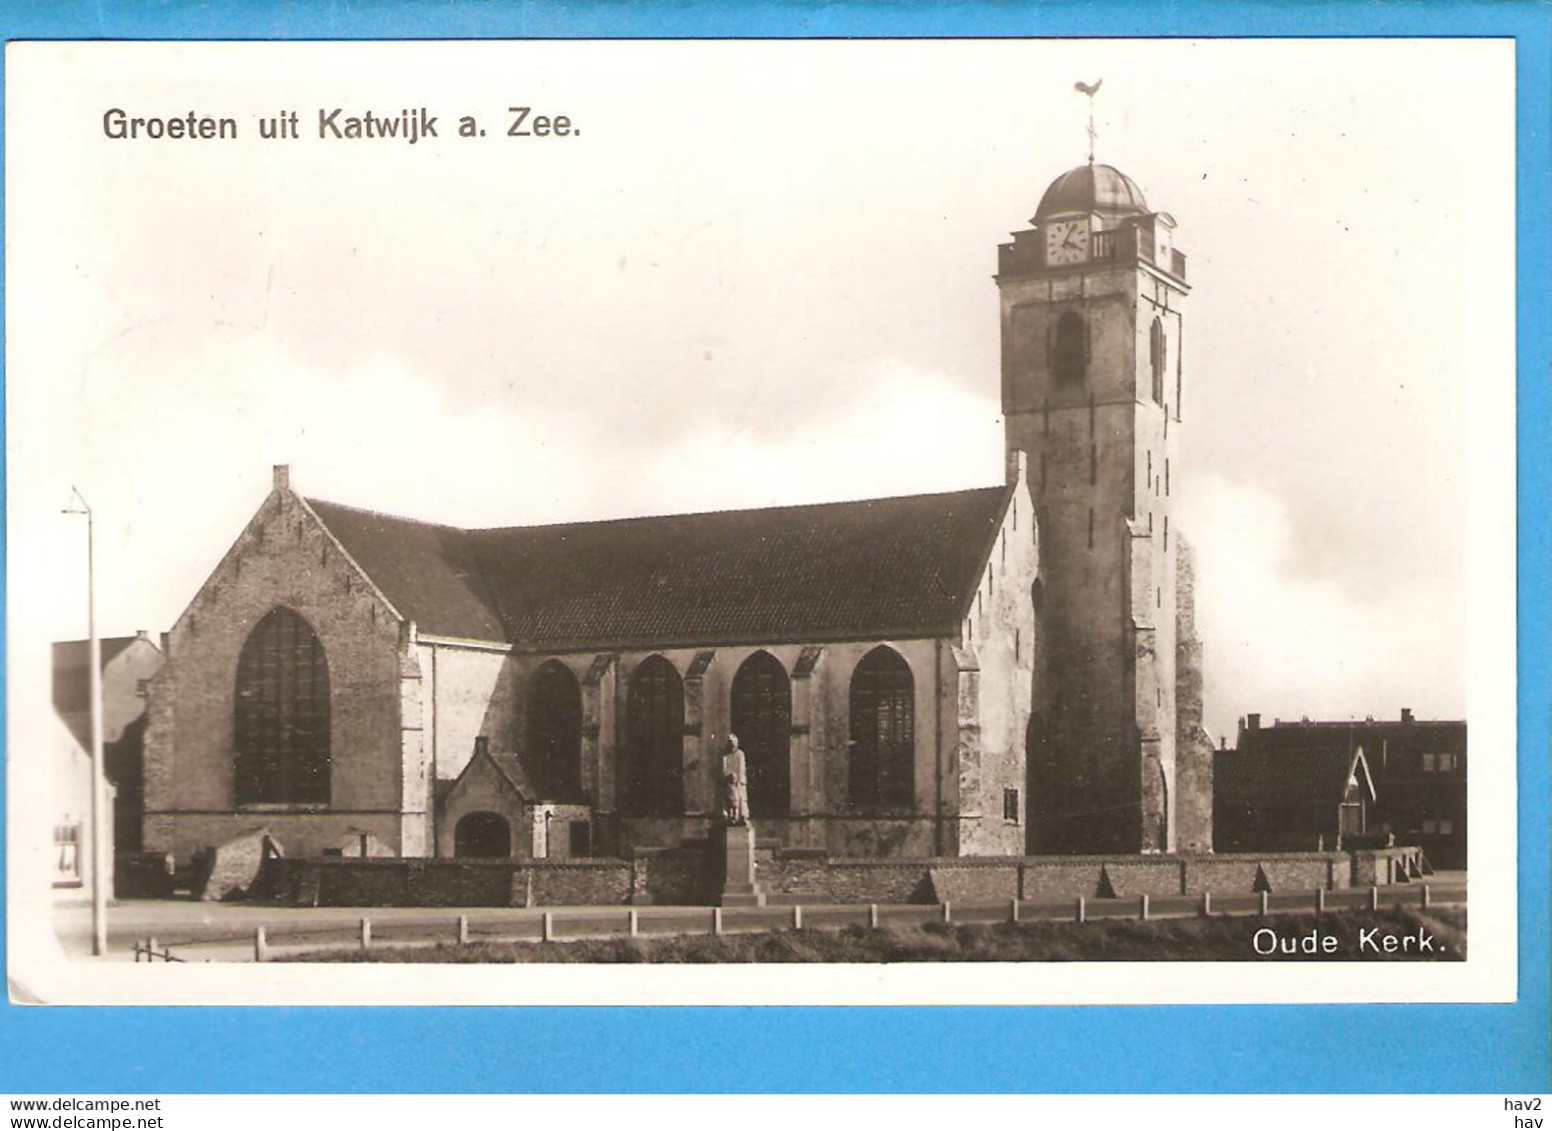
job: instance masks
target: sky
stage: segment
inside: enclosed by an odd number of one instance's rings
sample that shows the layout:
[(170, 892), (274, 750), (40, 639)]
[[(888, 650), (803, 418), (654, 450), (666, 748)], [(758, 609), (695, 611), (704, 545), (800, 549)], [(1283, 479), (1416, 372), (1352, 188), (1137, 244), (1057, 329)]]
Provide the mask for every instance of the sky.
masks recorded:
[[(1104, 78), (1095, 106), (1098, 159), (1121, 167), (1176, 222), (1193, 290), (1186, 307), (1181, 523), (1197, 548), (1209, 731), (1233, 737), (1237, 717), (1463, 717), (1467, 712), (1472, 524), (1505, 481), (1484, 474), (1473, 422), (1513, 393), (1513, 57), (1501, 41), (1323, 41), (9, 45), (7, 57), (7, 428), (10, 622), (13, 642), (84, 636), (84, 531), (59, 511), (77, 485), (97, 514), (98, 620), (104, 634), (166, 630), (261, 503), (278, 462), (303, 494), (456, 525), (508, 525), (914, 493), (1001, 482), (996, 246), (1028, 222), (1047, 183), (1087, 157), (1086, 102), (1072, 83)], [(317, 111), (421, 108), (439, 116), (437, 139), (319, 139)], [(103, 112), (117, 106), (131, 116), (232, 116), (235, 141), (106, 138)], [(570, 118), (575, 137), (506, 137), (509, 106)], [(295, 110), (300, 138), (261, 140), (258, 120)], [(486, 136), (454, 136), (467, 113)]]

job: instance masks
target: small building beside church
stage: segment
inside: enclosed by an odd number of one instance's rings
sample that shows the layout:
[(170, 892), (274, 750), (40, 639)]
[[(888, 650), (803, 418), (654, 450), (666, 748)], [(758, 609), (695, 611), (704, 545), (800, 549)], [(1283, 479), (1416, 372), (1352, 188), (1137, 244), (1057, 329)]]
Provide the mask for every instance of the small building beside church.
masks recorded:
[(1214, 761), (1215, 850), (1222, 853), (1278, 852), (1312, 852), (1351, 848), (1370, 837), (1378, 794), (1364, 749), (1304, 748), (1286, 751), (1218, 750)]

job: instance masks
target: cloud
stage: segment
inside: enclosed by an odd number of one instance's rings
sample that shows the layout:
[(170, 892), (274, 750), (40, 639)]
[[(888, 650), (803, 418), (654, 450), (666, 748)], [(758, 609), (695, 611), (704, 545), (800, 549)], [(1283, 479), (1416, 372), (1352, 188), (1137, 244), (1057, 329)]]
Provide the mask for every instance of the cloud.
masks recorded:
[[(1330, 719), (1396, 716), (1405, 705), (1424, 717), (1465, 717), (1464, 594), (1447, 590), (1437, 578), (1457, 571), (1427, 568), (1397, 573), (1387, 591), (1372, 596), (1344, 585), (1333, 576), (1298, 571), (1291, 509), (1276, 495), (1256, 484), (1204, 472), (1195, 479), (1182, 506), (1183, 525), (1196, 547), (1198, 559), (1198, 628), (1204, 644), (1208, 728), (1213, 735), (1233, 735), (1237, 718), (1253, 711), (1268, 717)], [(1370, 552), (1364, 542), (1350, 544), (1352, 555)]]
[[(589, 413), (569, 399), (545, 408), (492, 397), (452, 403), (436, 380), (381, 356), (333, 377), (311, 370), (247, 330), (170, 325), (147, 328), (92, 370), (79, 386), (53, 391), (49, 427), (32, 436), (53, 454), (19, 485), (15, 526), (20, 544), (32, 548), (39, 569), (33, 583), (54, 592), (49, 636), (79, 636), (79, 532), (57, 512), (75, 481), (96, 508), (101, 589), (98, 614), (107, 632), (166, 628), (191, 597), (268, 492), (271, 464), (291, 463), (293, 485), (303, 494), (452, 525), (499, 526), (800, 503), (934, 491), (1001, 482), (1001, 431), (996, 402), (965, 390), (965, 382), (888, 358), (837, 370), (832, 398), (816, 398), (800, 423), (766, 430), (759, 396), (724, 414), (702, 417), (670, 438), (621, 434), (612, 415)], [(146, 421), (178, 422), (154, 432)]]

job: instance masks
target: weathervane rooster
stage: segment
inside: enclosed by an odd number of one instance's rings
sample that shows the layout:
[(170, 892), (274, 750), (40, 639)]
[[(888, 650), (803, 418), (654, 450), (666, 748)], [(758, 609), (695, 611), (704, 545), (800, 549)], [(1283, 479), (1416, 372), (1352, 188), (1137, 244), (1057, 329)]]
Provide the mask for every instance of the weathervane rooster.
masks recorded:
[(1104, 79), (1100, 78), (1092, 84), (1088, 84), (1081, 81), (1075, 83), (1075, 90), (1087, 96), (1089, 100), (1089, 121), (1087, 131), (1089, 139), (1089, 154), (1088, 161), (1091, 166), (1094, 162), (1094, 147), (1097, 134), (1094, 123), (1094, 97), (1098, 92)]

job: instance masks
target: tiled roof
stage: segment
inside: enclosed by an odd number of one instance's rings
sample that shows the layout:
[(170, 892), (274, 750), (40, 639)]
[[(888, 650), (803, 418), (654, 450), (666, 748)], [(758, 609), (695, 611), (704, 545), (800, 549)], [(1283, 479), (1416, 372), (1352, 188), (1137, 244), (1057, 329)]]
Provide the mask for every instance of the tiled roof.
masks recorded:
[[(1216, 752), (1214, 760), (1214, 794), (1220, 804), (1283, 805), (1309, 803), (1338, 803), (1346, 790), (1350, 772), (1353, 768), (1353, 751), (1348, 747), (1303, 748), (1275, 752), (1248, 752), (1244, 750), (1224, 750)], [(1367, 774), (1367, 759), (1356, 770), (1361, 783)], [(1366, 788), (1372, 792), (1372, 782)]]
[(405, 619), (416, 621), (420, 629), (428, 633), (492, 641), (504, 640), (504, 633), (491, 596), (478, 567), (470, 535), (462, 529), (417, 521), (317, 500), (307, 500), (310, 507)]
[(311, 507), (396, 607), (428, 634), (517, 642), (523, 646), (555, 648), (829, 639), (938, 634), (952, 630), (972, 598), (1010, 495), (1004, 487), (839, 503), (474, 531), (431, 525), (311, 500)]

